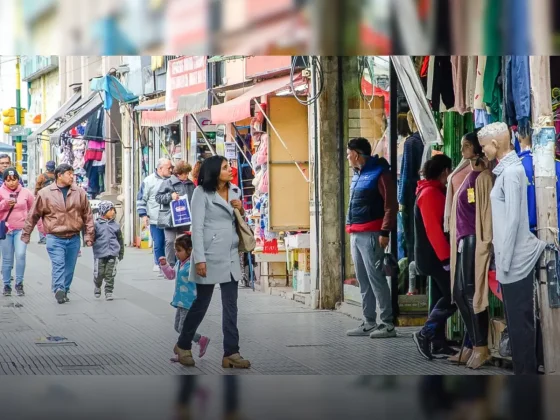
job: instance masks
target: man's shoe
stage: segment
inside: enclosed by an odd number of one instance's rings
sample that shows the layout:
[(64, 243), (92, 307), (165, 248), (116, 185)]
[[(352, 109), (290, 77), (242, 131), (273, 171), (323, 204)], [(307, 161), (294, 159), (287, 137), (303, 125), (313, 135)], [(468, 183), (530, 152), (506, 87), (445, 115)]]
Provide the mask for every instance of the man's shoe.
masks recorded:
[(397, 336), (397, 333), (395, 328), (394, 325), (382, 324), (380, 324), (375, 330), (371, 332), (370, 337), (371, 338), (375, 339), (380, 338), (393, 338)]
[(243, 359), (239, 353), (237, 353), (230, 356), (226, 357), (223, 358), (223, 360), (222, 367), (226, 369), (230, 368), (243, 369), (248, 369), (252, 366), (248, 360)]
[(5, 285), (3, 289), (3, 296), (11, 296), (12, 292), (12, 288), (10, 286), (6, 285)]
[(416, 331), (418, 332), (413, 333), (413, 339), (421, 356), (428, 360), (432, 360), (433, 358), (431, 351), (431, 344), (430, 340), (423, 335), (420, 331)]
[(106, 300), (108, 301), (112, 301), (113, 299), (113, 294), (110, 292), (109, 292), (105, 294)]
[(156, 264), (156, 266), (155, 264), (152, 271), (155, 272), (159, 273), (160, 271), (160, 266)]
[(195, 363), (191, 350), (186, 350), (180, 349), (176, 344), (174, 348), (174, 353), (178, 358), (178, 362), (184, 366), (190, 367), (194, 367)]
[(433, 342), (432, 347), (432, 355), (434, 359), (447, 359), (457, 354), (457, 351), (452, 348), (446, 344), (442, 345), (439, 345)]
[(56, 301), (60, 304), (62, 304), (66, 302), (66, 293), (64, 290), (60, 289), (57, 289), (55, 293), (55, 297)]
[(377, 328), (377, 324), (370, 324), (364, 321), (361, 325), (356, 328), (347, 331), (347, 336), (368, 336)]
[(21, 297), (25, 295), (23, 284), (20, 284), (15, 286), (17, 296), (19, 296)]
[(101, 288), (97, 287), (95, 287), (94, 290), (94, 295), (96, 298), (100, 298), (101, 294)]
[(65, 302), (70, 302), (70, 300), (68, 296), (69, 292), (65, 292), (64, 298)]

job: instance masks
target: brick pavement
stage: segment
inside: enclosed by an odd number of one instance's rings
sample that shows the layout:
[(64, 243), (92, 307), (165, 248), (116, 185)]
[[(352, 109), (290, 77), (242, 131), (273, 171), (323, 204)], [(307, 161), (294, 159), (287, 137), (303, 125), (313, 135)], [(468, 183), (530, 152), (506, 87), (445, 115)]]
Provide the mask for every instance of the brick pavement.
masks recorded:
[[(217, 293), (199, 332), (210, 337), (212, 341), (205, 357), (197, 362), (197, 367), (188, 369), (168, 361), (177, 336), (173, 328), (174, 310), (169, 304), (174, 288), (173, 282), (160, 278), (151, 271), (153, 260), (149, 252), (128, 248), (116, 279), (115, 300), (111, 302), (94, 298), (92, 280), (93, 260), (91, 250), (86, 248), (78, 263), (69, 303), (58, 306), (50, 292), (50, 263), (44, 247), (32, 243), (28, 248), (25, 297), (0, 298), (0, 375), (146, 375), (217, 374), (231, 373), (221, 368), (221, 317), (219, 293)], [(385, 340), (347, 337), (344, 332), (357, 324), (351, 318), (336, 312), (311, 310), (295, 302), (241, 288), (239, 296), (239, 324), (242, 354), (254, 364), (251, 370), (233, 372), (242, 375), (340, 375), (395, 374), (415, 375), (430, 374), (472, 374), (476, 372), (439, 361), (428, 362), (420, 358), (410, 336), (412, 329), (399, 328), (399, 338)], [(496, 375), (510, 372), (489, 366), (477, 373)], [(40, 341), (48, 336), (67, 338), (59, 343)]]

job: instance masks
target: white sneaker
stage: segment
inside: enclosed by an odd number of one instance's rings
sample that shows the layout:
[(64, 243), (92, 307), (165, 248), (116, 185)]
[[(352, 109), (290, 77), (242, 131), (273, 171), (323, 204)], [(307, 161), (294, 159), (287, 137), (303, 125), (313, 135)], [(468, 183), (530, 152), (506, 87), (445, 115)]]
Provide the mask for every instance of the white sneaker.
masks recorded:
[(97, 299), (98, 298), (101, 296), (101, 289), (97, 287), (95, 287), (94, 290), (94, 295)]
[(153, 272), (158, 272), (158, 273), (160, 272), (160, 268), (159, 265), (154, 265), (153, 270)]
[(106, 293), (106, 295), (105, 296), (107, 301), (112, 301), (113, 299), (113, 294), (111, 293)]
[(347, 331), (347, 336), (368, 336), (374, 331), (378, 328), (377, 324), (370, 324), (366, 322), (361, 323), (357, 328), (353, 329)]

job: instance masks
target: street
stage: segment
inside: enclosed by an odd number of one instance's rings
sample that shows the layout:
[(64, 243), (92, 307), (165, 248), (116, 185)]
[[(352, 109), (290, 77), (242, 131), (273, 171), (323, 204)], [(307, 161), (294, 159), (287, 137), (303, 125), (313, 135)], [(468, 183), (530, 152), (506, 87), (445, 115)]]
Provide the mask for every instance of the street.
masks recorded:
[(79, 258), (70, 295), (71, 302), (61, 305), (57, 304), (50, 290), (50, 264), (45, 247), (37, 245), (35, 237), (28, 248), (25, 282), (26, 297), (0, 297), (0, 375), (161, 375), (198, 374), (217, 375), (229, 373), (252, 375), (346, 375), (507, 374), (506, 370), (488, 367), (476, 372), (441, 361), (427, 362), (420, 357), (411, 338), (412, 328), (399, 328), (399, 338), (376, 341), (366, 337), (346, 337), (345, 330), (356, 325), (356, 321), (340, 313), (329, 311), (314, 311), (292, 301), (242, 288), (239, 294), (239, 323), (241, 354), (252, 362), (252, 369), (245, 371), (227, 371), (221, 368), (222, 347), (220, 292), (215, 293), (213, 302), (199, 332), (212, 340), (204, 359), (196, 358), (197, 368), (186, 368), (170, 361), (177, 335), (173, 329), (175, 310), (169, 305), (174, 289), (174, 282), (159, 277), (152, 272), (153, 260), (150, 251), (127, 248), (124, 260), (120, 263), (115, 284), (115, 301), (109, 302), (93, 297), (93, 258), (91, 249), (83, 249), (83, 256)]

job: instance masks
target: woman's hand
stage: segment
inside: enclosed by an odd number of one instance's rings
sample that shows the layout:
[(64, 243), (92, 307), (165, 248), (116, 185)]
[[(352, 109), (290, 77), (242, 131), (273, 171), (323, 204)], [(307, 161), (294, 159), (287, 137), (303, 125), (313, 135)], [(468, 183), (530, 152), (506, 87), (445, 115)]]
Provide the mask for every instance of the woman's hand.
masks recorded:
[(8, 203), (10, 207), (11, 208), (15, 206), (16, 202), (16, 200), (12, 197), (10, 197), (8, 201)]
[(241, 213), (243, 210), (242, 202), (239, 200), (232, 200), (231, 203), (232, 207), (235, 209), (239, 210)]
[(167, 261), (166, 257), (161, 257), (160, 256), (159, 261), (160, 266), (163, 266), (167, 265)]
[(195, 265), (196, 269), (196, 272), (199, 277), (201, 277), (205, 278), (207, 274), (207, 268), (206, 263), (199, 263)]
[(175, 192), (174, 191), (171, 195), (172, 200), (175, 201), (179, 200), (179, 194)]

